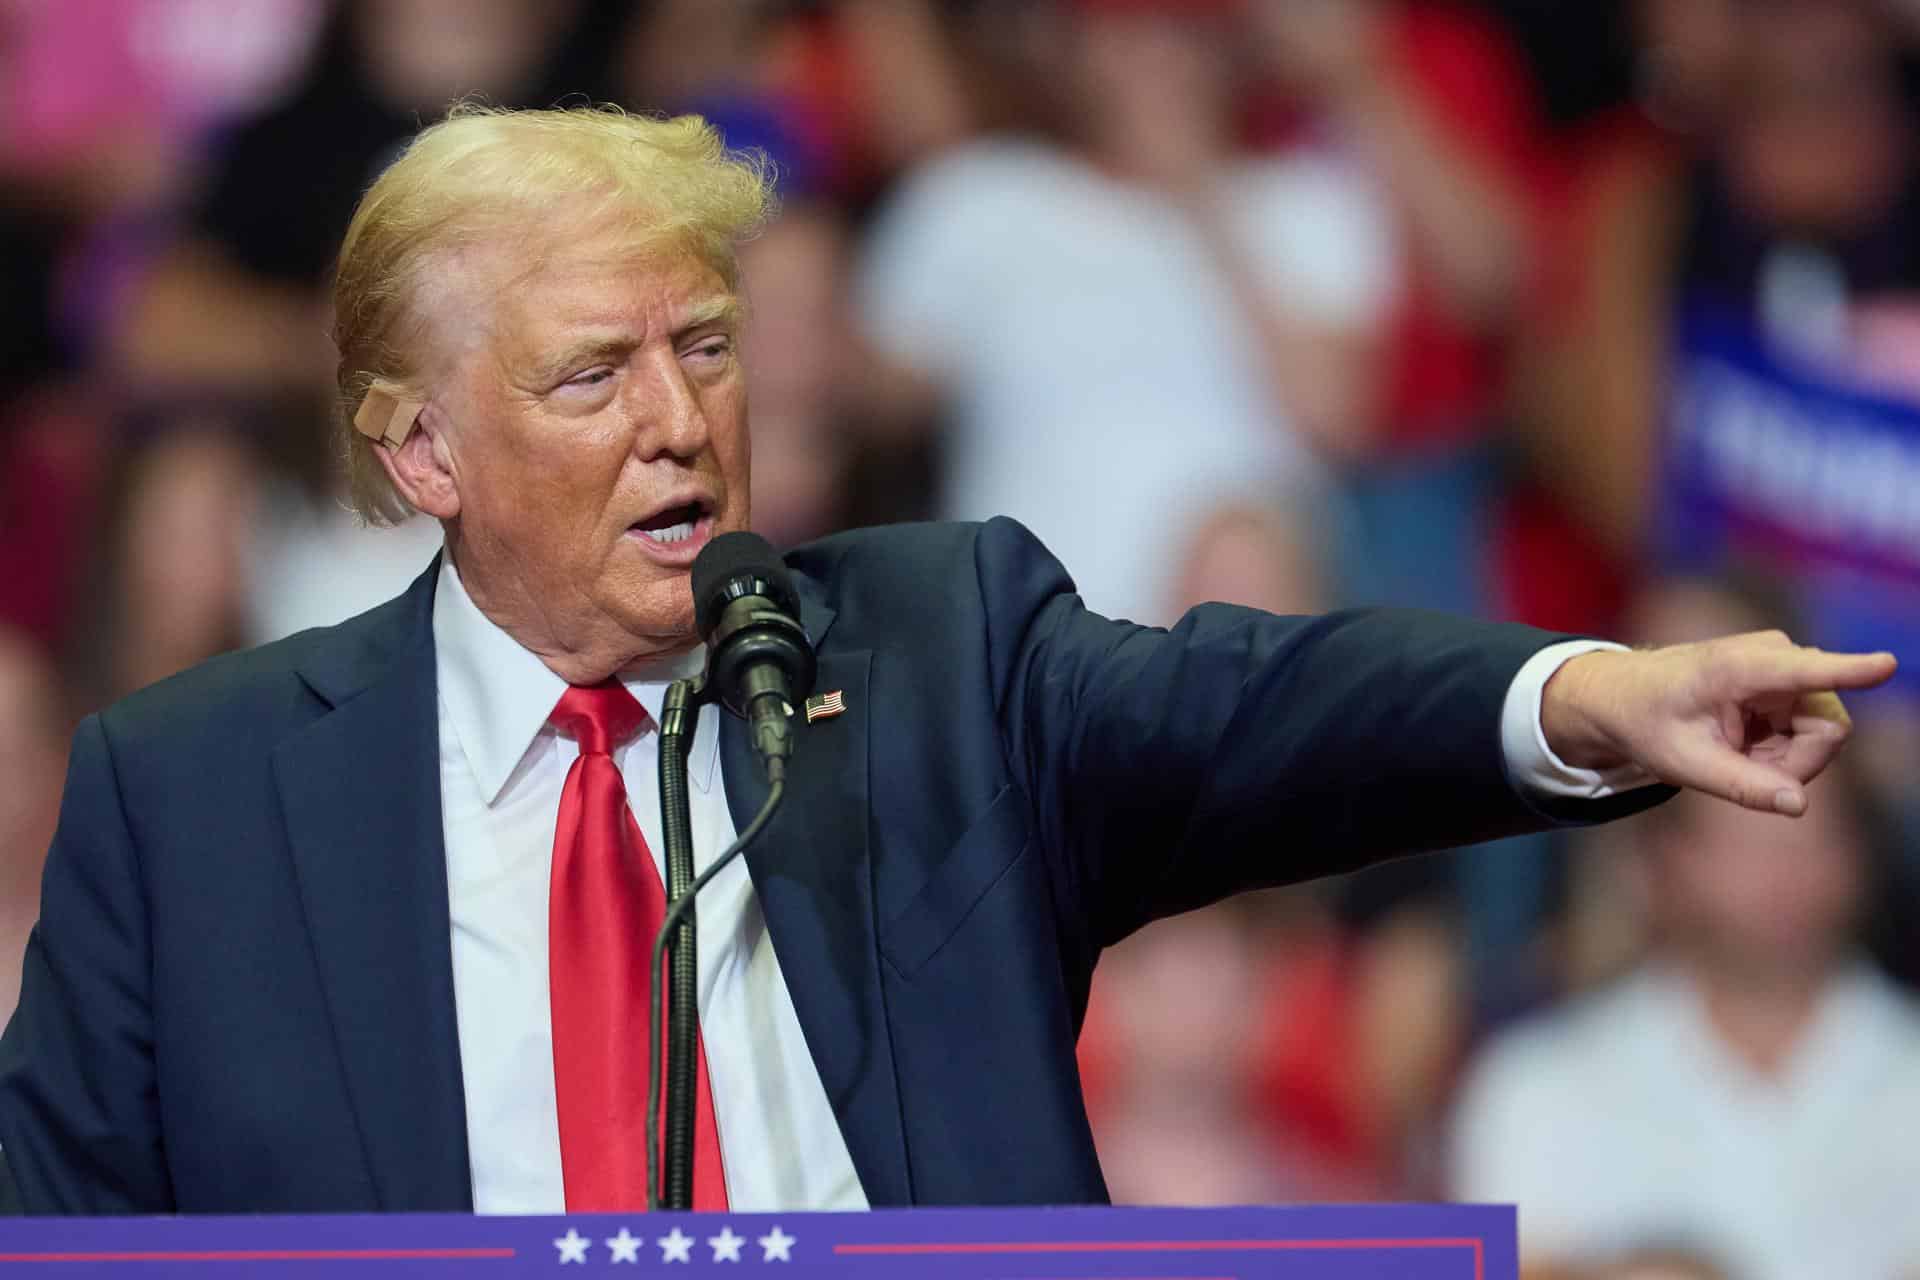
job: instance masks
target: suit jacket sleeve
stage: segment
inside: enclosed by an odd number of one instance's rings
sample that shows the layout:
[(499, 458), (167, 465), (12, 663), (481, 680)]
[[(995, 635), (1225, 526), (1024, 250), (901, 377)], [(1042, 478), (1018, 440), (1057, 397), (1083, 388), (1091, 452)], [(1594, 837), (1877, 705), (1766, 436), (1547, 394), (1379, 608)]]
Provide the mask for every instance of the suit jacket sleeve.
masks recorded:
[(1020, 525), (1000, 519), (983, 527), (974, 549), (993, 687), (1009, 767), (1025, 784), (1056, 885), (1106, 946), (1150, 919), (1202, 905), (1234, 892), (1352, 870), (1386, 858), (1511, 835), (1561, 822), (1598, 821), (1642, 809), (1671, 793), (1654, 787), (1606, 801), (1534, 806), (1510, 784), (1500, 740), (1500, 713), (1508, 688), (1526, 658), (1563, 635), (1406, 610), (1363, 610), (1289, 619), (1229, 605), (1201, 605), (1167, 631), (1111, 621), (1086, 610), (1062, 567)]
[(24, 956), (21, 1004), (0, 1041), (0, 1146), (25, 1208), (32, 1213), (139, 1214), (166, 1212), (174, 1207), (155, 1107), (157, 1084), (152, 1035), (152, 955), (139, 858), (120, 798), (111, 748), (98, 715), (82, 723), (75, 739), (60, 820), (43, 875), (41, 915)]

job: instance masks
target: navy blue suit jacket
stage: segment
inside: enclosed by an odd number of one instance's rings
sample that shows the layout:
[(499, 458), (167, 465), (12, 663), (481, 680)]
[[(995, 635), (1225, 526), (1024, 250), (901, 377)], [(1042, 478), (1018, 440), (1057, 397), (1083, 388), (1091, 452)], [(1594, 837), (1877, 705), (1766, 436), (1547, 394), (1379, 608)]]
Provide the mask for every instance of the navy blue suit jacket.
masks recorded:
[[(817, 689), (845, 691), (846, 714), (801, 727), (788, 801), (747, 860), (802, 1027), (867, 1196), (875, 1204), (1101, 1201), (1105, 1194), (1078, 1083), (1074, 1047), (1099, 951), (1149, 920), (1247, 889), (1352, 869), (1385, 857), (1622, 812), (1654, 795), (1541, 813), (1509, 786), (1499, 741), (1499, 710), (1515, 672), (1551, 635), (1400, 611), (1285, 619), (1221, 605), (1199, 608), (1168, 632), (1108, 621), (1083, 609), (1062, 567), (1014, 522), (871, 530), (829, 539), (790, 556), (820, 661)], [(220, 659), (128, 698), (80, 726), (16, 1015), (0, 1043), (0, 1142), (30, 1213), (466, 1210), (470, 1188), (439, 790), (432, 570), (399, 599), (344, 624)], [(725, 718), (722, 771), (735, 821), (744, 826), (765, 793), (738, 721)]]

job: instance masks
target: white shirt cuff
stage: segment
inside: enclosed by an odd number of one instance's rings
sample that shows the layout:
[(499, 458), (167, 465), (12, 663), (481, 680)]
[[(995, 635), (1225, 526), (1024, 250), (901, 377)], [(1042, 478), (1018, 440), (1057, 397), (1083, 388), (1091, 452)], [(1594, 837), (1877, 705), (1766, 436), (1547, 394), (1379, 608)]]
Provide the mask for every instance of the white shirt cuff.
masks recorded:
[(1503, 705), (1501, 731), (1504, 756), (1509, 779), (1524, 793), (1535, 799), (1604, 799), (1651, 783), (1655, 780), (1636, 764), (1605, 771), (1572, 767), (1560, 759), (1547, 744), (1541, 717), (1545, 687), (1553, 675), (1570, 659), (1596, 651), (1624, 651), (1625, 646), (1601, 641), (1567, 641), (1543, 648), (1525, 663), (1514, 678)]

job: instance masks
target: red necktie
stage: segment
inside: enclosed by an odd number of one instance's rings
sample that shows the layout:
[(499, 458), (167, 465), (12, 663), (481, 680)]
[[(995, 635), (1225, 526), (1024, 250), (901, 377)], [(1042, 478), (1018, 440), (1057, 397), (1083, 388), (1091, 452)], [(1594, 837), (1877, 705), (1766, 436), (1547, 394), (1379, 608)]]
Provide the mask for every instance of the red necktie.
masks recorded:
[[(612, 680), (597, 686), (569, 688), (549, 720), (579, 743), (580, 751), (565, 780), (556, 831), (549, 904), (550, 999), (556, 1095), (567, 1211), (632, 1211), (646, 1208), (647, 976), (651, 947), (665, 915), (665, 887), (627, 801), (626, 787), (610, 751), (645, 728), (649, 715), (623, 686)], [(703, 1044), (698, 1049), (693, 1205), (696, 1210), (726, 1209), (727, 1198)]]

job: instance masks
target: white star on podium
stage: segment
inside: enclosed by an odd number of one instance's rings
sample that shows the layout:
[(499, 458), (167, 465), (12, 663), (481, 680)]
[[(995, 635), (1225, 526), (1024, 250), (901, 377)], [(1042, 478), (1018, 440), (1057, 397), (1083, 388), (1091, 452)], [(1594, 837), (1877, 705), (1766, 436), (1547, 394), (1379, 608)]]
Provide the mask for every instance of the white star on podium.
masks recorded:
[(571, 1228), (565, 1236), (553, 1239), (553, 1243), (559, 1252), (558, 1262), (562, 1264), (571, 1263), (585, 1264), (591, 1243), (589, 1239), (580, 1235), (575, 1229)]
[(618, 1234), (604, 1241), (611, 1253), (611, 1263), (639, 1263), (638, 1250), (644, 1242), (643, 1238), (633, 1236), (624, 1225)]
[(723, 1261), (740, 1262), (740, 1250), (746, 1239), (735, 1235), (729, 1226), (723, 1226), (722, 1232), (717, 1236), (708, 1238), (708, 1242), (713, 1250), (713, 1261), (717, 1263)]
[(791, 1262), (790, 1249), (797, 1242), (795, 1238), (784, 1233), (777, 1224), (768, 1234), (758, 1238), (758, 1242), (763, 1248), (763, 1262), (779, 1261)]
[(667, 1237), (658, 1238), (657, 1243), (662, 1250), (662, 1264), (675, 1262), (690, 1263), (690, 1252), (696, 1238), (685, 1235), (676, 1225)]

